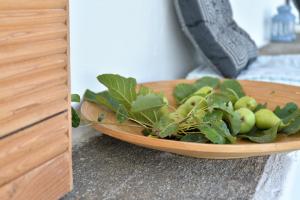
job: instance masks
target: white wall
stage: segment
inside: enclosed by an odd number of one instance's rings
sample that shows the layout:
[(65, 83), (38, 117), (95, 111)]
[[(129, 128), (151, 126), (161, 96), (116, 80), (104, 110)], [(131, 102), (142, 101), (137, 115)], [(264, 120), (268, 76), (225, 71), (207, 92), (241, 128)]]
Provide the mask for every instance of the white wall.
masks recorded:
[(195, 65), (192, 58), (192, 49), (180, 30), (175, 15), (173, 8), (172, 0), (70, 0), (71, 27), (71, 62), (72, 92), (82, 94), (87, 87), (96, 91), (103, 89), (97, 81), (96, 76), (103, 73), (117, 73), (122, 75), (135, 77), (140, 82), (158, 80), (173, 79), (182, 77)]
[[(137, 78), (138, 82), (171, 79), (182, 77), (191, 69), (196, 66), (193, 56), (193, 49), (180, 30), (173, 8), (172, 0), (70, 0), (71, 40), (71, 62), (72, 92), (82, 94), (86, 88), (97, 91), (103, 89), (97, 81), (96, 76), (103, 73), (117, 73), (126, 76), (131, 76)], [(284, 0), (230, 0), (233, 8), (234, 16), (239, 25), (245, 29), (254, 39), (259, 47), (268, 42), (269, 24), (270, 17), (276, 12), (276, 7), (281, 4)]]

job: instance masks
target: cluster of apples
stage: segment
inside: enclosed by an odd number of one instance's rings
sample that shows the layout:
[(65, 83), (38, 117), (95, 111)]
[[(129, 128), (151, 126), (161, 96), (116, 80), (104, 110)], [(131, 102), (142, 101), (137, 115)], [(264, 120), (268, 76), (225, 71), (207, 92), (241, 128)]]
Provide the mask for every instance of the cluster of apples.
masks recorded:
[(273, 127), (277, 125), (278, 124), (282, 125), (281, 119), (276, 116), (271, 110), (265, 108), (261, 109), (254, 113), (253, 111), (255, 110), (257, 106), (257, 102), (254, 98), (247, 96), (245, 96), (241, 98), (234, 104), (235, 111), (239, 113), (241, 121), (241, 126), (240, 133), (246, 133), (248, 132), (255, 126), (260, 129), (268, 129)]
[[(232, 107), (233, 110), (239, 114), (241, 123), (240, 129), (239, 133), (244, 134), (250, 132), (255, 126), (260, 129), (269, 129), (279, 124), (279, 128), (283, 126), (281, 119), (275, 115), (272, 111), (266, 108), (262, 108), (257, 111), (256, 110), (258, 104), (256, 100), (252, 97), (248, 96), (243, 96), (236, 101)], [(205, 116), (206, 113), (205, 108), (207, 108), (207, 101), (206, 97), (214, 92), (213, 88), (208, 86), (204, 86), (197, 91), (191, 96), (172, 113), (168, 116), (177, 122), (183, 119), (196, 107), (196, 109), (193, 114), (196, 118), (201, 119)]]

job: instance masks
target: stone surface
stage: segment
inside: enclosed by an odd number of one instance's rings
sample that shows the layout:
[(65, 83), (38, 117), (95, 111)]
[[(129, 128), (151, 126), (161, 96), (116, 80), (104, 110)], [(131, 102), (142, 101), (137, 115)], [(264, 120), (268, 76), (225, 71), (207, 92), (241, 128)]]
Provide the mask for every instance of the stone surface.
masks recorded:
[(268, 157), (258, 157), (245, 159), (227, 160), (218, 160), (198, 159), (180, 156), (168, 153), (143, 148), (116, 140), (107, 136), (90, 137), (84, 144), (73, 147), (74, 190), (63, 198), (63, 200), (84, 199), (128, 199), (132, 200), (137, 199), (240, 199), (251, 199), (262, 173)]

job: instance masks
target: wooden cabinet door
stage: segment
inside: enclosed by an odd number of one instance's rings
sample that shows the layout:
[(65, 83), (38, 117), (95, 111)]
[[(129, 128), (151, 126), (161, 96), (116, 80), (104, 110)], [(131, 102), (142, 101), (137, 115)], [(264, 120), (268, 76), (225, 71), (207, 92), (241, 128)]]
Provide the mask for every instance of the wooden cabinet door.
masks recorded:
[(69, 82), (68, 1), (64, 0), (0, 0), (0, 199), (56, 199), (72, 189), (71, 151), (71, 124)]

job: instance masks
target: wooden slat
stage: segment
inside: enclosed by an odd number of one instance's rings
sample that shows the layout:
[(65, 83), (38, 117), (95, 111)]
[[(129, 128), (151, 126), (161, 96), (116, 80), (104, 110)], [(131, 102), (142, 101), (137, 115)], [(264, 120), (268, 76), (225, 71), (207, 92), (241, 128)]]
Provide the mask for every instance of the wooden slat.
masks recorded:
[(69, 165), (70, 165), (70, 158), (68, 153), (64, 153), (26, 174), (16, 179), (9, 184), (5, 185), (0, 188), (0, 200), (20, 200), (24, 199), (37, 200), (51, 200), (58, 199), (63, 196), (63, 194), (67, 192), (71, 189)]
[(17, 62), (31, 59), (56, 54), (66, 53), (67, 49), (67, 41), (62, 39), (57, 39), (59, 40), (53, 40), (38, 42), (13, 45), (2, 46), (0, 49), (0, 65), (2, 65), (8, 63), (15, 63)]
[[(35, 72), (39, 72), (51, 69), (62, 68), (66, 67), (68, 63), (68, 59), (66, 55), (64, 54), (58, 54), (54, 55), (43, 57), (22, 62), (8, 64), (0, 65), (0, 80), (7, 79), (8, 77), (13, 78), (18, 78), (15, 76), (18, 76), (26, 74), (31, 74)], [(1, 89), (1, 84), (0, 87)]]
[(23, 76), (22, 75), (14, 76), (12, 79), (11, 77), (6, 79), (0, 80), (0, 101), (14, 96), (20, 94), (18, 93), (30, 91), (36, 88), (43, 87), (44, 84), (53, 84), (50, 82), (57, 82), (61, 83), (62, 82), (66, 84), (67, 78), (67, 74), (66, 70), (61, 68), (56, 68), (58, 69), (52, 69), (48, 70), (29, 73), (28, 74)]
[(12, 27), (23, 26), (21, 27), (27, 26), (28, 28), (32, 25), (44, 24), (59, 23), (65, 23), (67, 18), (67, 14), (65, 10), (63, 9), (41, 9), (39, 10), (1, 10), (0, 13), (0, 27)]
[(13, 116), (3, 119), (0, 120), (0, 138), (11, 133), (12, 132), (17, 130), (21, 128), (24, 128), (32, 124), (40, 121), (50, 116), (63, 111), (67, 109), (68, 107), (67, 96), (67, 94), (65, 99), (60, 99), (50, 102), (38, 104), (30, 108), (29, 112), (25, 110), (23, 110), (19, 112), (14, 114)]
[(54, 87), (46, 88), (48, 89), (42, 89), (33, 93), (30, 95), (26, 95), (20, 96), (17, 98), (8, 98), (4, 100), (0, 100), (0, 121), (13, 116), (18, 113), (23, 111), (30, 112), (32, 108), (40, 104), (45, 104), (53, 101), (59, 99), (63, 99), (67, 97), (68, 92), (68, 88), (66, 84), (61, 84), (63, 85), (58, 85)]
[(32, 27), (25, 27), (10, 29), (0, 30), (0, 45), (9, 45), (19, 43), (24, 43), (40, 41), (45, 40), (50, 40), (62, 38), (63, 39), (66, 37), (67, 33), (67, 26), (64, 24), (51, 24), (49, 25), (44, 25)]
[(11, 10), (30, 9), (55, 9), (62, 8), (62, 9), (66, 8), (66, 6), (67, 0), (0, 0), (0, 10)]
[(49, 160), (64, 152), (68, 149), (68, 125), (67, 112), (60, 115), (30, 128), (24, 130), (18, 133), (6, 138), (0, 141), (0, 186), (10, 181)]

